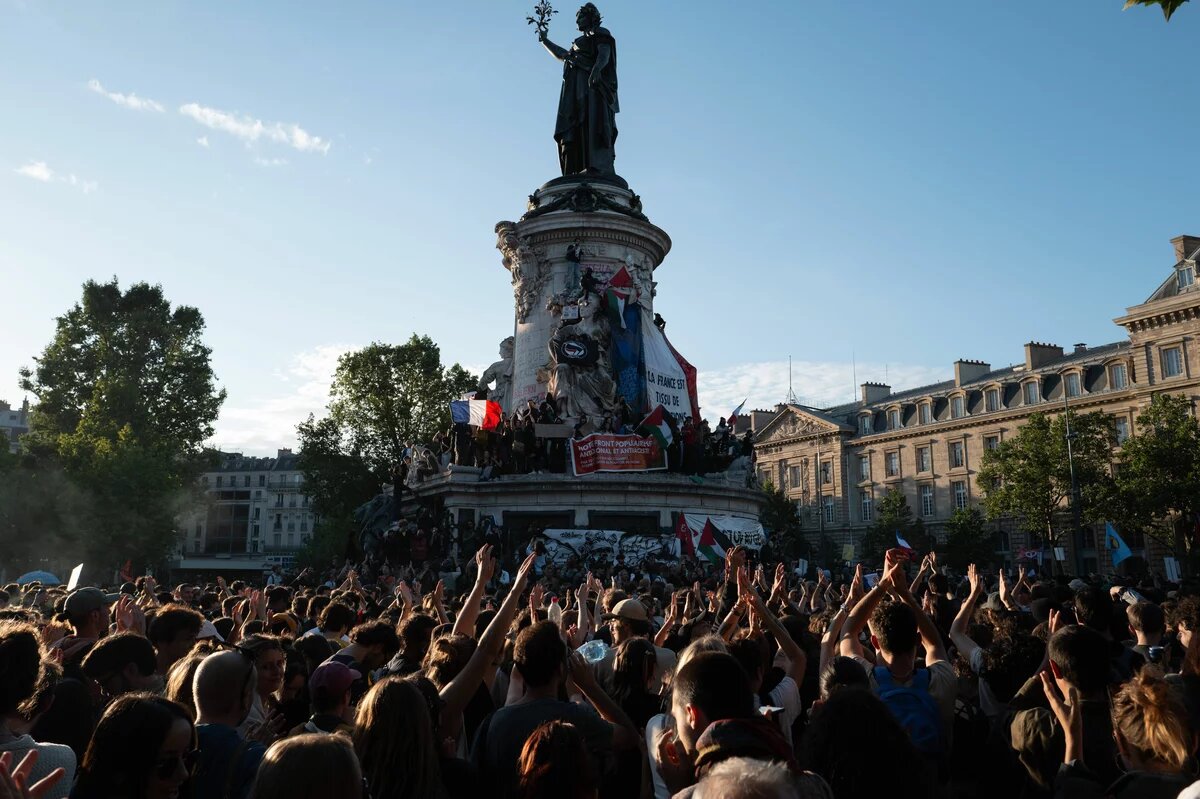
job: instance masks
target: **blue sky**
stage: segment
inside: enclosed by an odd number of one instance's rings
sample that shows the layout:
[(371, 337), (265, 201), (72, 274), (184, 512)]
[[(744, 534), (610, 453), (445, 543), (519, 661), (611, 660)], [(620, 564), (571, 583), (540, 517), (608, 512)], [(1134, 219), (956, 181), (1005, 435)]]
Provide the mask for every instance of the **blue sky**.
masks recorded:
[[(848, 400), (854, 380), (887, 379), (897, 387), (945, 378), (956, 357), (1013, 363), (1027, 340), (1100, 344), (1122, 337), (1110, 320), (1151, 293), (1171, 266), (1170, 236), (1200, 232), (1194, 190), (1194, 41), (1200, 10), (1186, 5), (1168, 25), (1156, 9), (1121, 12), (1122, 0), (1062, 0), (1056, 3), (864, 0), (738, 3), (605, 0), (600, 8), (618, 41), (622, 108), (616, 165), (675, 244), (658, 273), (657, 305), (675, 345), (699, 367), (705, 415), (723, 415), (746, 395), (760, 407), (783, 399), (791, 354), (797, 394), (817, 404)], [(558, 169), (551, 134), (561, 72), (523, 21), (533, 0), (363, 3), (204, 2), (77, 3), (64, 0), (0, 0), (0, 273), (5, 291), (0, 330), (0, 398), (20, 401), (15, 370), (42, 349), (86, 278), (160, 282), (172, 301), (201, 308), (219, 380), (230, 392), (214, 443), (257, 453), (292, 444), (295, 422), (323, 406), (331, 365), (345, 348), (426, 333), (442, 345), (444, 359), (481, 369), (512, 326), (511, 290), (494, 245), (494, 223), (521, 215), (525, 197)], [(575, 6), (561, 3), (550, 37), (567, 44)]]

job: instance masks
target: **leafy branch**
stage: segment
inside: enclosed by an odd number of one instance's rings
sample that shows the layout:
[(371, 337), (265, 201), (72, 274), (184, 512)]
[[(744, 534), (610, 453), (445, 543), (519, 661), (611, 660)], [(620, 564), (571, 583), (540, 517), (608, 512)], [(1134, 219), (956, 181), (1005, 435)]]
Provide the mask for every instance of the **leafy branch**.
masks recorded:
[(1165, 18), (1168, 22), (1176, 10), (1189, 0), (1126, 0), (1124, 9), (1140, 5), (1144, 6), (1159, 5), (1163, 12)]
[(547, 34), (551, 15), (558, 13), (547, 0), (541, 0), (533, 6), (534, 16), (527, 16), (527, 24), (535, 25), (540, 34)]

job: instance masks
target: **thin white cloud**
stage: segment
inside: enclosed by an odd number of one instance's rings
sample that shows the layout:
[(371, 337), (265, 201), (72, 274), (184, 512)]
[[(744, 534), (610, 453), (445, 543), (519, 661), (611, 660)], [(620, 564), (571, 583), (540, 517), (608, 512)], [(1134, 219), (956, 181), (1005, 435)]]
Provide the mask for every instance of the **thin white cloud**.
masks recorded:
[[(857, 399), (858, 383), (871, 381), (888, 383), (897, 392), (949, 379), (953, 376), (950, 369), (901, 364), (857, 364), (830, 362), (794, 361), (792, 365), (792, 388), (801, 403), (817, 407), (828, 407)], [(746, 408), (769, 409), (784, 401), (788, 392), (788, 361), (737, 364), (723, 368), (698, 370), (698, 390), (702, 415), (715, 423), (718, 417), (726, 416), (746, 398)]]
[(207, 136), (202, 136), (196, 139), (197, 144), (204, 148), (209, 148), (210, 144)]
[(107, 98), (120, 106), (133, 110), (142, 111), (152, 111), (158, 113), (164, 112), (165, 108), (159, 103), (153, 100), (140, 97), (133, 93), (126, 94), (109, 91), (96, 79), (90, 79), (87, 85), (90, 90)]
[(287, 165), (288, 163), (287, 159), (281, 158), (271, 158), (255, 157), (254, 162), (256, 165), (266, 167), (275, 167)]
[(32, 162), (15, 170), (16, 173), (43, 182), (50, 182), (54, 177), (54, 171), (44, 162), (39, 161)]
[(62, 175), (58, 174), (43, 161), (32, 161), (27, 164), (14, 170), (18, 174), (44, 183), (59, 182), (67, 184), (80, 190), (85, 194), (90, 194), (98, 188), (98, 184), (94, 181), (85, 180), (72, 173)]
[(239, 115), (189, 102), (179, 108), (178, 112), (211, 129), (227, 133), (248, 143), (253, 143), (264, 140), (286, 145), (302, 152), (318, 152), (325, 154), (329, 151), (330, 142), (318, 136), (314, 136), (295, 123), (266, 122), (248, 115)]
[(225, 451), (239, 451), (249, 455), (272, 455), (281, 447), (297, 447), (296, 426), (312, 413), (319, 417), (325, 414), (329, 389), (340, 355), (355, 349), (348, 345), (328, 344), (295, 354), (286, 369), (274, 373), (262, 385), (266, 392), (263, 396), (239, 403), (236, 396), (222, 408), (211, 444)]

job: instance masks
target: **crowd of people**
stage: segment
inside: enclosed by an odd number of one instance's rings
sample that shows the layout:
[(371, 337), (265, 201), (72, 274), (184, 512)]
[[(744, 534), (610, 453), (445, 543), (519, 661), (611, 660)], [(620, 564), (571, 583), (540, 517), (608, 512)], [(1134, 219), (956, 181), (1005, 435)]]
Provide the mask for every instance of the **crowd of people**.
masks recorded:
[[(540, 404), (530, 400), (521, 409), (502, 415), (495, 429), (486, 430), (462, 422), (436, 434), (428, 446), (411, 447), (412, 454), (397, 471), (404, 481), (420, 481), (453, 465), (476, 467), (485, 470), (488, 479), (512, 474), (562, 473), (569, 470), (568, 438), (580, 439), (593, 433), (635, 434), (644, 414), (635, 414), (623, 400), (616, 411), (597, 418), (573, 417), (567, 427), (553, 398), (548, 395)], [(704, 418), (696, 425), (690, 416), (678, 421), (668, 413), (665, 418), (672, 431), (672, 440), (667, 449), (668, 470), (688, 474), (704, 474), (722, 471), (741, 456), (753, 456), (749, 430), (739, 437), (723, 417), (714, 429)], [(551, 426), (552, 434), (544, 427), (540, 436), (539, 426)]]
[(551, 570), (534, 545), (510, 574), (491, 543), (483, 543), (453, 586), (441, 578), (388, 584), (348, 568), (344, 574), (178, 585), (167, 591), (149, 577), (105, 589), (7, 585), (0, 593), (0, 797), (342, 799), (676, 797), (816, 798), (917, 797), (1198, 798), (1196, 760), (1200, 713), (1200, 596), (1157, 581), (1092, 581), (976, 570), (953, 578), (933, 555), (891, 549), (881, 571), (800, 569), (795, 562), (762, 562), (743, 548), (728, 551), (722, 568), (636, 565), (596, 572)]

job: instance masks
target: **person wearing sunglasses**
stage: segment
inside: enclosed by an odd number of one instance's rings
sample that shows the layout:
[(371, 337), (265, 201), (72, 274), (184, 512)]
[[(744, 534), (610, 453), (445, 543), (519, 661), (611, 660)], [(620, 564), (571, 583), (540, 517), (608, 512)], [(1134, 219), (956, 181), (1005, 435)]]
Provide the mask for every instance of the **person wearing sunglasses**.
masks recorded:
[(78, 780), (70, 795), (74, 799), (186, 799), (191, 796), (192, 774), (196, 760), (195, 732), (188, 712), (182, 705), (148, 693), (128, 693), (114, 700), (105, 711), (90, 741), (79, 770)]

